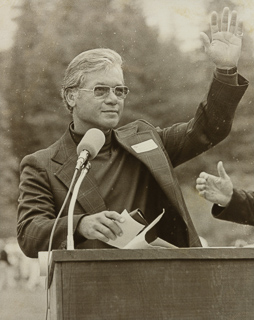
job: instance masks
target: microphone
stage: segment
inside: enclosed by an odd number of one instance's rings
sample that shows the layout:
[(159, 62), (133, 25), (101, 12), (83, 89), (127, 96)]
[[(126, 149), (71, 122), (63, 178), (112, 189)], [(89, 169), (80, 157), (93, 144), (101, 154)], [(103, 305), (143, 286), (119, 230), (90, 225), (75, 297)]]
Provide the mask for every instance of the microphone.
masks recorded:
[(87, 161), (95, 158), (105, 142), (105, 137), (104, 133), (100, 130), (96, 128), (92, 128), (87, 131), (77, 147), (78, 161), (77, 159), (76, 169), (80, 170), (81, 167), (86, 164)]
[(68, 229), (67, 234), (67, 250), (74, 250), (73, 224), (74, 209), (79, 190), (82, 182), (89, 170), (91, 166), (90, 162), (87, 160), (91, 160), (95, 158), (105, 142), (105, 135), (101, 130), (94, 128), (88, 130), (82, 139), (77, 148), (77, 152), (79, 155), (76, 166), (78, 170), (82, 169), (79, 177), (74, 187), (72, 196), (70, 202), (68, 212), (68, 220), (67, 225)]

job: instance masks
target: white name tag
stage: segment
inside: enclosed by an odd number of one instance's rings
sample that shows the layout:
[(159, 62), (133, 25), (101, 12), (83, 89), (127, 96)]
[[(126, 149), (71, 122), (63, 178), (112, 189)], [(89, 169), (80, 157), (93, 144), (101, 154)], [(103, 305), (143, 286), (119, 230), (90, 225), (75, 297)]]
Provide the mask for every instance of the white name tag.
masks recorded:
[(132, 146), (131, 146), (136, 153), (140, 153), (150, 151), (155, 149), (158, 148), (157, 144), (153, 141), (155, 140), (150, 139), (149, 140), (136, 144)]

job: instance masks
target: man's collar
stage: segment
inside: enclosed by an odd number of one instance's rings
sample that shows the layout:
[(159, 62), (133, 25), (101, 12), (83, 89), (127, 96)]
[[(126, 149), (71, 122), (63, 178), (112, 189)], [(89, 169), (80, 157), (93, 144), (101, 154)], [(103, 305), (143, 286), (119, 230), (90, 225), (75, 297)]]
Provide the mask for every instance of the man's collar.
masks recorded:
[[(105, 134), (105, 142), (104, 146), (103, 146), (101, 151), (106, 151), (109, 149), (111, 149), (111, 145), (113, 140), (115, 140), (111, 138), (114, 136), (114, 131), (111, 129), (109, 129)], [(84, 135), (80, 134), (76, 132), (75, 133), (74, 124), (72, 121), (69, 126), (69, 128), (70, 134), (72, 139), (76, 145), (77, 146), (80, 142), (82, 139)]]
[(70, 134), (72, 138), (76, 145), (78, 145), (83, 137), (83, 135), (75, 132), (74, 128), (74, 124), (72, 121), (69, 126), (69, 128)]

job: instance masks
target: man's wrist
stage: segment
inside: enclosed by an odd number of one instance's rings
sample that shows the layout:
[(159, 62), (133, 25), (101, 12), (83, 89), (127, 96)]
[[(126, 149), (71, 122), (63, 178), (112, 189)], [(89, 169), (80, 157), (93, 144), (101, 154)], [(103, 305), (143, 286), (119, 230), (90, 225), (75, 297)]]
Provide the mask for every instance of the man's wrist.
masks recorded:
[(215, 73), (215, 77), (220, 81), (230, 85), (237, 86), (238, 84), (238, 78), (237, 67), (229, 68), (220, 68), (216, 67)]
[(218, 203), (216, 204), (220, 207), (224, 207), (224, 208), (228, 206), (231, 201), (233, 193), (233, 190), (232, 193), (229, 195), (225, 195), (223, 199), (220, 199), (222, 200)]
[(216, 67), (216, 71), (221, 74), (228, 75), (236, 74), (237, 72), (237, 67), (235, 66), (236, 67), (226, 68), (220, 68)]
[(75, 233), (76, 235), (81, 236), (85, 238), (85, 236), (83, 234), (83, 230), (84, 218), (88, 216), (87, 214), (86, 214), (81, 217), (81, 218), (78, 222), (76, 226)]

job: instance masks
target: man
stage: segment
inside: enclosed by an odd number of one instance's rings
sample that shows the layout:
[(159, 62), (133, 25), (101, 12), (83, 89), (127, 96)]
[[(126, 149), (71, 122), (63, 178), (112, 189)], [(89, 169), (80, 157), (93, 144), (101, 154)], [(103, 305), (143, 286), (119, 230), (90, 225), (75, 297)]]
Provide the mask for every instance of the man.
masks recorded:
[(217, 166), (219, 177), (211, 175), (205, 172), (201, 172), (198, 179), (196, 181), (196, 187), (199, 192), (199, 194), (207, 200), (213, 203), (212, 212), (213, 216), (216, 218), (233, 222), (250, 225), (254, 225), (254, 191), (246, 191), (234, 188), (232, 182), (230, 178), (227, 174), (223, 166), (223, 163), (220, 161)]
[[(165, 214), (156, 226), (157, 236), (179, 247), (200, 246), (200, 241), (188, 212), (173, 168), (205, 151), (225, 138), (230, 131), (235, 110), (248, 85), (246, 80), (238, 74), (236, 67), (240, 56), (242, 41), (242, 23), (237, 23), (237, 13), (233, 11), (229, 20), (229, 8), (224, 8), (222, 15), (221, 31), (219, 30), (217, 13), (213, 12), (211, 18), (212, 41), (202, 32), (202, 37), (207, 52), (217, 69), (206, 101), (201, 103), (194, 118), (187, 123), (176, 124), (164, 129), (156, 128), (145, 121), (139, 120), (115, 130), (123, 113), (124, 101), (129, 90), (124, 83), (121, 57), (114, 51), (107, 49), (98, 49), (86, 51), (77, 56), (68, 66), (63, 83), (62, 96), (73, 117), (73, 121), (62, 138), (48, 148), (25, 157), (21, 163), (20, 192), (18, 214), (18, 241), (25, 254), (31, 257), (36, 257), (39, 251), (44, 251), (48, 249), (50, 234), (57, 215), (62, 205), (69, 186), (77, 158), (76, 147), (85, 133), (91, 128), (98, 128), (105, 133), (106, 141), (96, 158), (91, 161), (92, 167), (81, 187), (75, 208), (73, 224), (75, 248), (96, 248), (107, 247), (109, 239), (113, 240), (122, 235), (121, 225), (124, 221), (120, 213), (125, 209), (129, 212), (137, 208), (141, 210), (149, 224), (165, 209)], [(52, 249), (66, 248), (67, 219), (68, 203), (55, 228)]]

